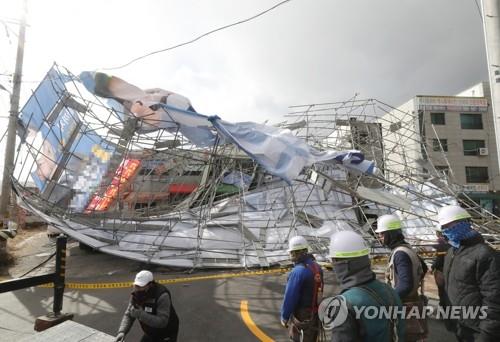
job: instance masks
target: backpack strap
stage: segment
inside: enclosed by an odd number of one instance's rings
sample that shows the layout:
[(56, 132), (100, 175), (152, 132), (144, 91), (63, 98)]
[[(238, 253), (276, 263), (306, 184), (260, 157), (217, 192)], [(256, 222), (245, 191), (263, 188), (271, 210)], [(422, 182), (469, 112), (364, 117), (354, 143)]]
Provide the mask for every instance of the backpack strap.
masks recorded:
[(320, 267), (317, 263), (314, 262), (310, 264), (304, 263), (304, 266), (312, 271), (313, 275), (313, 290), (312, 303), (311, 307), (312, 313), (317, 313), (319, 306), (319, 301), (321, 301), (322, 297), (323, 288), (324, 284), (321, 276)]
[[(378, 293), (372, 289), (366, 286), (355, 286), (370, 295), (379, 305), (385, 307), (387, 305)], [(389, 320), (389, 325), (391, 340), (389, 341), (396, 342), (399, 340), (398, 331), (398, 320), (391, 317)], [(393, 295), (386, 289), (384, 290), (388, 296), (389, 300), (389, 306), (393, 306), (396, 304)]]

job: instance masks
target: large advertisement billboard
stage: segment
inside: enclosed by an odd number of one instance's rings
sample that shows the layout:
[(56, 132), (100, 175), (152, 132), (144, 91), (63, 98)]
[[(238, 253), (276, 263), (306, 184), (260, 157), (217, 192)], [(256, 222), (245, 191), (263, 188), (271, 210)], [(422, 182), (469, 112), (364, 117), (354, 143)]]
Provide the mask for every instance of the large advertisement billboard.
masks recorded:
[(18, 133), (25, 144), (32, 161), (29, 172), (36, 186), (39, 190), (42, 198), (53, 204), (79, 212), (85, 209), (95, 188), (99, 186), (109, 166), (109, 162), (115, 151), (114, 147), (89, 128), (81, 117), (85, 112), (85, 106), (75, 101), (66, 89), (65, 83), (71, 79), (53, 67), (32, 95), (22, 110), (20, 116)]

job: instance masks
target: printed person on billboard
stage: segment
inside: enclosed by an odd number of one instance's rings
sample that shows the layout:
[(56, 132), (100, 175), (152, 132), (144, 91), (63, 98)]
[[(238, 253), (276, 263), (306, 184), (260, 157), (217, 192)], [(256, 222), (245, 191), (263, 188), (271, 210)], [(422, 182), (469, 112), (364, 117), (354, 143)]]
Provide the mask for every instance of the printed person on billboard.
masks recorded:
[[(70, 206), (77, 211), (81, 211), (88, 202), (90, 195), (90, 188), (99, 184), (100, 175), (104, 173), (110, 158), (112, 151), (94, 143), (100, 140), (95, 141), (86, 135), (80, 136), (76, 139), (76, 144), (69, 149), (70, 153), (68, 160), (62, 160), (62, 148), (52, 132), (44, 133), (39, 131), (35, 133), (31, 132), (34, 136), (34, 139), (28, 138), (28, 143), (32, 140), (30, 150), (35, 159), (36, 168), (32, 173), (32, 177), (40, 191), (49, 202), (60, 205), (64, 207)], [(53, 179), (57, 168), (63, 162), (61, 173), (57, 179)], [(49, 187), (49, 182), (54, 182), (52, 186)]]
[[(30, 153), (34, 156), (36, 168), (31, 174), (33, 179), (40, 191), (47, 200), (55, 204), (64, 204), (70, 195), (71, 191), (67, 184), (56, 182), (55, 186), (51, 189), (49, 189), (49, 183), (51, 182), (58, 165), (61, 154), (58, 150), (57, 145), (57, 141), (51, 134), (46, 135), (40, 131), (35, 132), (30, 130), (28, 134), (27, 140), (30, 145)], [(60, 177), (63, 179), (67, 179), (67, 177)]]
[(98, 96), (116, 100), (123, 106), (125, 112), (129, 112), (134, 116), (141, 119), (140, 131), (151, 131), (159, 128), (174, 129), (178, 126), (169, 118), (169, 114), (163, 109), (157, 106), (159, 103), (174, 107), (181, 110), (196, 112), (189, 99), (179, 94), (173, 92), (158, 88), (149, 89), (143, 90), (117, 77), (98, 72), (82, 72), (79, 77), (87, 89), (92, 93)]

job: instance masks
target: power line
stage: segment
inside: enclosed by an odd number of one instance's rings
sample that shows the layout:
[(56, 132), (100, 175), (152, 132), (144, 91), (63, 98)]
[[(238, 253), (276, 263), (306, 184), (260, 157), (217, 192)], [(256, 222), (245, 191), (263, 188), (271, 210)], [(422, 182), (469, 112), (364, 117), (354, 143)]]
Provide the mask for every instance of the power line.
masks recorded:
[(6, 129), (5, 131), (1, 138), (0, 139), (0, 144), (1, 144), (6, 135), (8, 131)]
[(158, 53), (164, 52), (193, 43), (207, 36), (219, 31), (241, 24), (248, 22), (261, 16), (290, 1), (292, 0), (285, 0), (255, 15), (245, 19), (214, 29), (199, 36), (193, 39), (170, 47), (152, 52), (136, 58), (120, 66), (107, 68), (102, 68), (102, 70), (114, 70), (124, 68), (137, 61)]
[(482, 22), (483, 20), (483, 19), (480, 6), (479, 5), (477, 0), (474, 0), (478, 11), (479, 16), (481, 20)]

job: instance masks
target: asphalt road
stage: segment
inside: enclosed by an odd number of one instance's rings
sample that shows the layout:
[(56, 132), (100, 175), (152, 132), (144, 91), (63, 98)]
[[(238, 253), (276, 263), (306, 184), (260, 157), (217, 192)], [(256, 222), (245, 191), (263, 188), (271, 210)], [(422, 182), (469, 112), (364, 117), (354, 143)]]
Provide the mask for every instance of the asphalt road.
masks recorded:
[[(242, 317), (241, 305), (242, 301), (248, 301), (248, 314), (263, 335), (275, 341), (287, 341), (286, 332), (279, 323), (279, 312), (286, 279), (286, 273), (245, 276), (229, 278), (188, 280), (187, 277), (221, 276), (227, 271), (196, 271), (190, 274), (159, 267), (152, 269), (158, 279), (184, 278), (181, 281), (167, 285), (172, 294), (174, 304), (180, 318), (180, 326), (179, 341), (259, 341), (254, 332), (250, 330)], [(131, 288), (119, 288), (107, 289), (66, 289), (64, 298), (63, 311), (73, 313), (75, 321), (109, 334), (115, 335), (123, 313), (127, 305)], [(35, 287), (8, 293), (0, 294), (0, 341), (14, 341), (18, 338), (34, 333), (33, 329), (35, 318), (51, 312), (53, 289)], [(73, 246), (68, 249), (67, 282), (80, 283), (102, 283), (132, 281), (136, 272), (146, 266), (131, 261), (97, 253), (88, 253)], [(453, 336), (446, 332), (441, 322), (430, 320), (431, 331), (429, 341), (453, 341)], [(335, 295), (334, 277), (331, 272), (325, 271), (326, 288), (325, 295)], [(127, 341), (139, 341), (142, 334), (137, 321), (128, 336)], [(50, 272), (51, 264), (42, 269), (38, 273)]]

